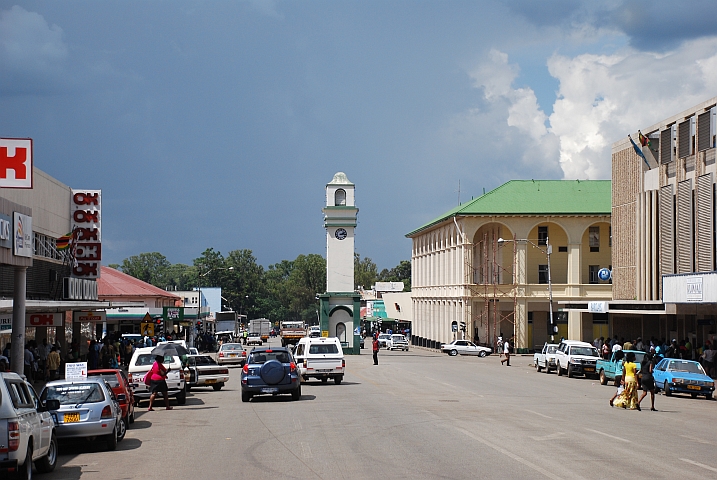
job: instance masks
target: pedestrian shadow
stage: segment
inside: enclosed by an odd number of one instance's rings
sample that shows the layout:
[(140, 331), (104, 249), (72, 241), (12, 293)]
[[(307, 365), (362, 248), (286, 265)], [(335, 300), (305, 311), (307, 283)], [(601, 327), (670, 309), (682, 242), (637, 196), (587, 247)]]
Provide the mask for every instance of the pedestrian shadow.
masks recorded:
[[(205, 402), (201, 399), (195, 396), (190, 396), (192, 397), (187, 397), (185, 404), (185, 405), (192, 406), (201, 405), (205, 405)], [(181, 408), (184, 406), (182, 405), (181, 405), (177, 408)]]

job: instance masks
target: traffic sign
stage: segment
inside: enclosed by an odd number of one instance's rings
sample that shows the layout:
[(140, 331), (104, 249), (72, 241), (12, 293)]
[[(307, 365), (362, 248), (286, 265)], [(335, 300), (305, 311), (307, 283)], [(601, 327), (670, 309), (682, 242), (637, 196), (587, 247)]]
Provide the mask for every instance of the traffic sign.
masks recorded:
[(598, 275), (599, 279), (603, 281), (607, 281), (611, 279), (612, 273), (608, 268), (603, 268), (598, 271)]
[(150, 323), (142, 322), (141, 325), (141, 334), (144, 336), (154, 336), (154, 323)]

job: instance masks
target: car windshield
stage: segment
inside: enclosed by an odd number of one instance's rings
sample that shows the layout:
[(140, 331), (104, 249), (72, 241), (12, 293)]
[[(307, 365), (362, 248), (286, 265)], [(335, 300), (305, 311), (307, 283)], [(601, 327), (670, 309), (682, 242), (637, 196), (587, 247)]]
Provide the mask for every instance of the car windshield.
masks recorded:
[(252, 352), (249, 359), (248, 363), (253, 364), (262, 364), (268, 361), (275, 360), (279, 361), (281, 363), (289, 363), (289, 353), (286, 351), (277, 351), (265, 350), (267, 351)]
[(332, 344), (316, 344), (310, 345), (309, 350), (309, 354), (334, 354), (338, 353), (338, 348), (336, 344), (330, 343)]
[(260, 336), (260, 334), (256, 332), (251, 332), (247, 334), (249, 335), (248, 336), (256, 337)]
[(43, 392), (42, 397), (43, 401), (48, 400), (59, 400), (61, 405), (75, 405), (81, 403), (95, 403), (105, 401), (105, 396), (100, 386), (96, 383), (80, 383), (78, 384), (52, 385), (47, 386)]
[(224, 344), (221, 346), (221, 350), (233, 350), (231, 351), (239, 350), (243, 350), (243, 349), (242, 345), (238, 344), (230, 343), (232, 344)]
[(386, 339), (390, 338), (390, 335), (388, 334), (380, 334), (379, 337), (381, 339)]
[(670, 361), (667, 371), (674, 372), (683, 372), (690, 373), (706, 375), (701, 365), (695, 362), (676, 360), (676, 361)]
[(590, 356), (597, 357), (598, 355), (597, 351), (595, 348), (585, 347), (572, 347), (571, 350), (571, 355), (577, 355)]
[(634, 352), (635, 358), (635, 363), (640, 364), (641, 364), (644, 359), (645, 355), (645, 353), (641, 352)]
[(392, 341), (400, 341), (404, 340), (404, 339), (403, 335), (394, 335), (390, 338), (392, 338)]
[(216, 361), (212, 358), (206, 355), (203, 355), (194, 357), (196, 365), (217, 365)]
[(104, 373), (88, 373), (88, 376), (95, 376), (100, 377), (106, 381), (110, 386), (110, 387), (115, 388), (120, 386), (119, 380), (116, 374)]
[(555, 353), (557, 349), (557, 347), (555, 346), (549, 346), (546, 353)]
[[(138, 366), (150, 366), (154, 363), (155, 359), (155, 355), (149, 354), (142, 354), (138, 356), (135, 365)], [(168, 364), (172, 363), (173, 359), (172, 355), (165, 355), (164, 358), (163, 363)]]

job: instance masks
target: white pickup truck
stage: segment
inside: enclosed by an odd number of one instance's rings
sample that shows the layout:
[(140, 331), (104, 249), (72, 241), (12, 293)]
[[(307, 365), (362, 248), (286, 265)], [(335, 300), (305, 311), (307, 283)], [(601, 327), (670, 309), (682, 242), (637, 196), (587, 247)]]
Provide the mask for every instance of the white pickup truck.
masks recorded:
[(344, 378), (345, 364), (343, 352), (339, 339), (335, 337), (320, 337), (316, 338), (304, 337), (298, 343), (294, 352), (294, 356), (300, 376), (305, 381), (311, 378), (317, 378), (326, 383), (331, 377), (338, 386)]
[(552, 370), (556, 370), (555, 353), (559, 345), (557, 344), (550, 344), (546, 342), (540, 352), (534, 353), (534, 365), (538, 373), (543, 370), (548, 373)]

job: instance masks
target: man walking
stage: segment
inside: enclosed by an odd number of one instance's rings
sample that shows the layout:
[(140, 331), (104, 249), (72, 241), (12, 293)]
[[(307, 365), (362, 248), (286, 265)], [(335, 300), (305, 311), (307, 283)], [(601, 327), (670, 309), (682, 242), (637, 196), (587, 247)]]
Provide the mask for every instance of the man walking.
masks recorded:
[(373, 353), (373, 357), (374, 365), (378, 365), (378, 356), (379, 346), (378, 335), (375, 335), (373, 339), (372, 347)]
[(503, 352), (505, 356), (505, 358), (501, 360), (501, 364), (502, 364), (507, 361), (507, 366), (510, 366), (510, 340), (506, 339), (503, 343)]

